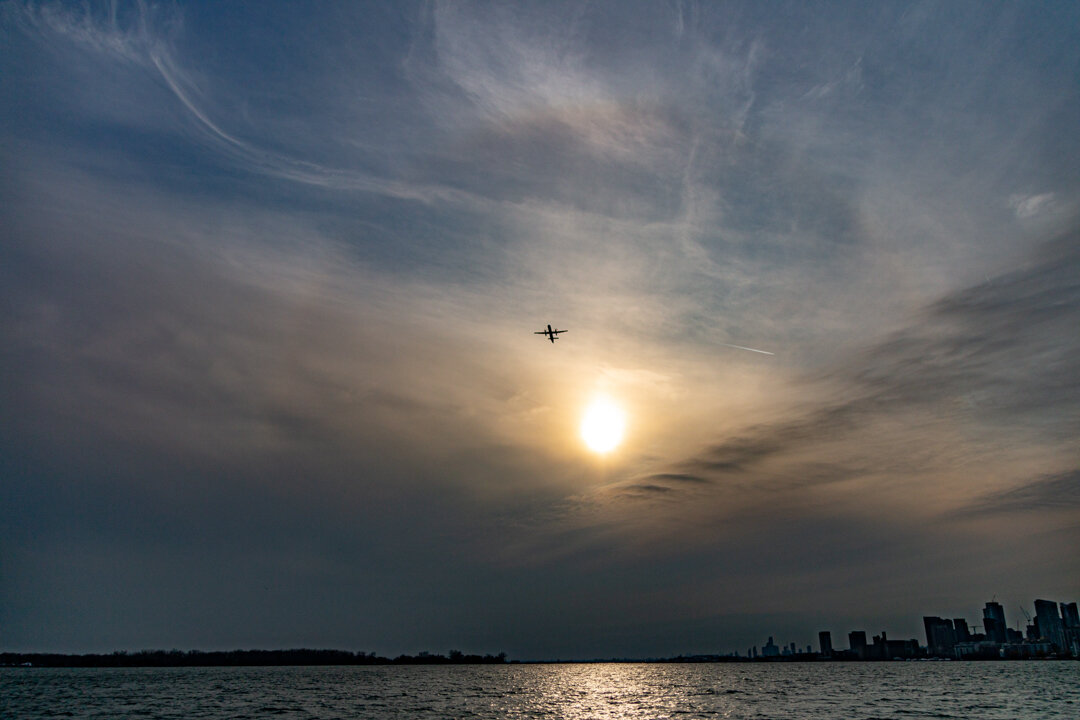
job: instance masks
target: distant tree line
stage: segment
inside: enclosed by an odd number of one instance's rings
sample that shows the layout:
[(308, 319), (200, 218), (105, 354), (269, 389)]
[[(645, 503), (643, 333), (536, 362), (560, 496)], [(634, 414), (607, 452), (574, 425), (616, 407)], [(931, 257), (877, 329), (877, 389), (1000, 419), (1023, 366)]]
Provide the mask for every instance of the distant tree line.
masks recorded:
[(415, 656), (405, 655), (388, 658), (371, 653), (324, 649), (197, 651), (174, 650), (146, 650), (134, 652), (120, 651), (104, 654), (0, 653), (0, 666), (69, 667), (194, 667), (227, 666), (320, 666), (337, 665), (500, 664), (507, 662), (506, 654), (490, 655), (465, 654), (455, 649), (447, 655), (422, 652)]

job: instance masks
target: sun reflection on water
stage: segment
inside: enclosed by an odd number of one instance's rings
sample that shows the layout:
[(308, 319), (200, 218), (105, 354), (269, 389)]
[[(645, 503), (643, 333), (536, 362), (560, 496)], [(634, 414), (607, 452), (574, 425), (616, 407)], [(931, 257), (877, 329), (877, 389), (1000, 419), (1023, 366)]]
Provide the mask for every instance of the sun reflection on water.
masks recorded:
[[(538, 683), (531, 701), (520, 717), (557, 717), (572, 720), (599, 720), (621, 718), (730, 717), (735, 706), (724, 698), (725, 691), (686, 685), (685, 671), (678, 665), (597, 663), (591, 664), (552, 665), (538, 675)], [(699, 695), (700, 704), (687, 695)]]

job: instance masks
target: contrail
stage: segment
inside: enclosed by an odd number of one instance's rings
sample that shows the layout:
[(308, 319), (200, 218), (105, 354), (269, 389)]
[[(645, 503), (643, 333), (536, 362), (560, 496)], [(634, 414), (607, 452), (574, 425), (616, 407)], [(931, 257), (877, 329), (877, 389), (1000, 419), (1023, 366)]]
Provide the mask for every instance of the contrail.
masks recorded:
[(750, 351), (763, 354), (773, 356), (775, 355), (775, 353), (743, 346), (736, 345), (727, 343), (719, 343), (724, 346)]

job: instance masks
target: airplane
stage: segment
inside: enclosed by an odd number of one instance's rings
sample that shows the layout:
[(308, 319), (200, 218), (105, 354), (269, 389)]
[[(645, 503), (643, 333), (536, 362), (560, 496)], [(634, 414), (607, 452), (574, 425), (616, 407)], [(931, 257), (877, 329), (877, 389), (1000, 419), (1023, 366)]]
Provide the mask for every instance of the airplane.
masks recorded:
[(554, 343), (560, 333), (567, 332), (567, 330), (562, 330), (552, 329), (552, 327), (549, 323), (546, 330), (534, 332), (536, 334), (544, 335), (549, 338), (552, 343)]

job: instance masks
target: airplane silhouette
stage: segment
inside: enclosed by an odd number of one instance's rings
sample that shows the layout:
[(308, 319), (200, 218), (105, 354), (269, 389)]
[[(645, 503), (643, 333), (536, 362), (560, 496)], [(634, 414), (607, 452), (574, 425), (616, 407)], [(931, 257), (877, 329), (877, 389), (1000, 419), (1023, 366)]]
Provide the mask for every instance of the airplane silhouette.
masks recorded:
[(549, 338), (552, 343), (554, 343), (560, 333), (568, 332), (566, 330), (562, 330), (552, 329), (552, 327), (549, 323), (546, 330), (537, 331), (534, 334), (544, 335)]

